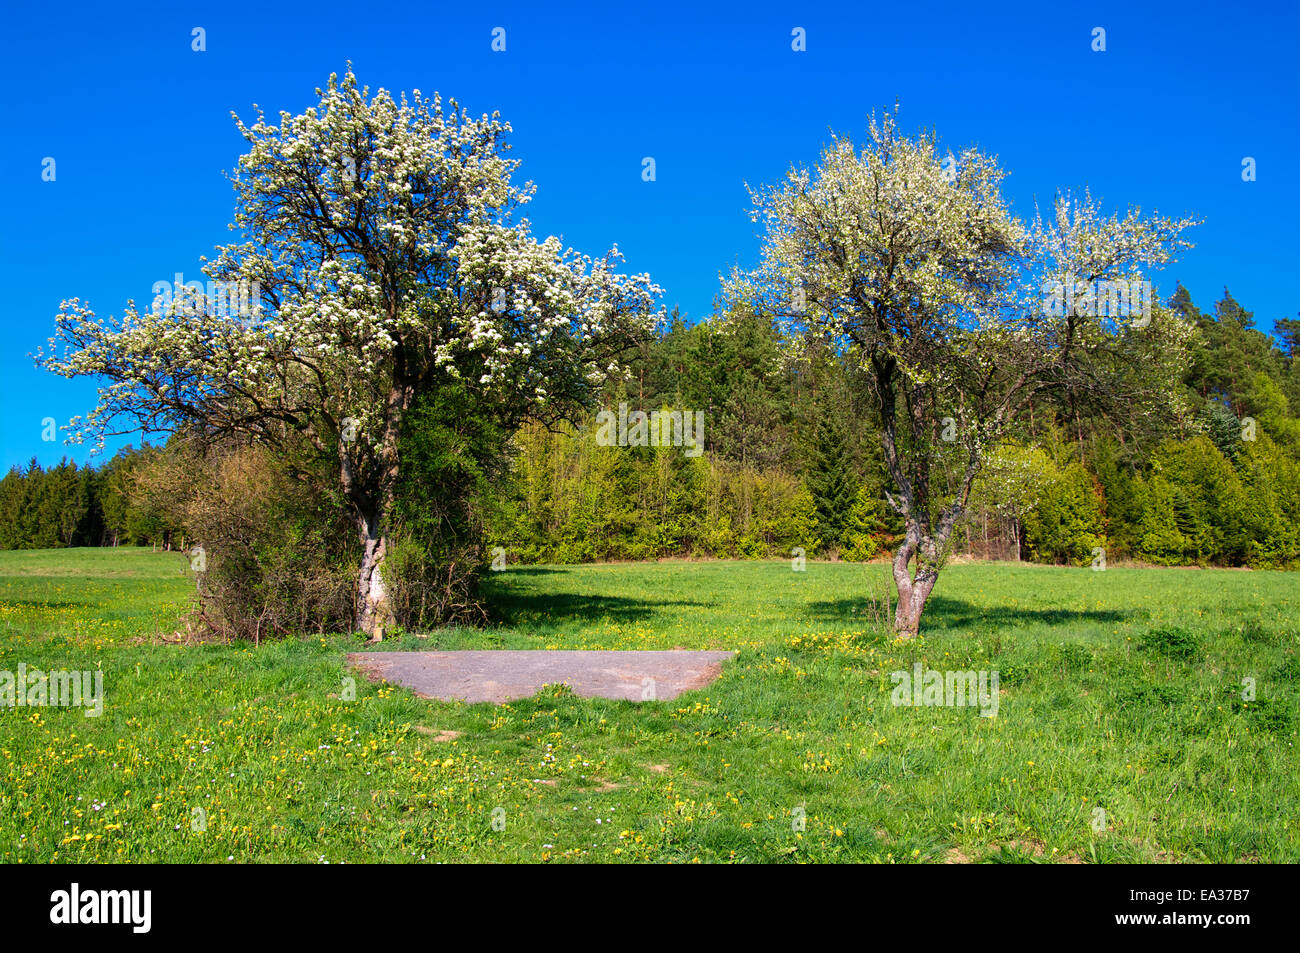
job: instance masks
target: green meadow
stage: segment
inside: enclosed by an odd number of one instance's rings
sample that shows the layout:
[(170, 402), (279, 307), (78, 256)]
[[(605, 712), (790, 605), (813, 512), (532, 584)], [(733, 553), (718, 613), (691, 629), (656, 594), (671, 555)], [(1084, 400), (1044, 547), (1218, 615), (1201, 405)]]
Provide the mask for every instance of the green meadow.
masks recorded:
[[(182, 556), (139, 550), (78, 549), (0, 553), (0, 670), (102, 670), (105, 710), (96, 718), (77, 708), (0, 707), (0, 859), (6, 862), (620, 862), (1299, 862), (1300, 586), (1294, 573), (1112, 568), (1103, 572), (1001, 563), (955, 564), (944, 570), (916, 641), (896, 644), (880, 624), (888, 577), (883, 564), (756, 562), (680, 562), (511, 568), (488, 579), (493, 626), (398, 635), (384, 650), (480, 648), (713, 648), (739, 651), (717, 683), (670, 701), (628, 702), (578, 699), (562, 685), (509, 705), (440, 703), (354, 676), (343, 660), (359, 639), (321, 635), (254, 645), (185, 644), (176, 638), (194, 591)], [(1000, 685), (996, 718), (973, 706), (894, 706), (892, 671), (997, 671)]]

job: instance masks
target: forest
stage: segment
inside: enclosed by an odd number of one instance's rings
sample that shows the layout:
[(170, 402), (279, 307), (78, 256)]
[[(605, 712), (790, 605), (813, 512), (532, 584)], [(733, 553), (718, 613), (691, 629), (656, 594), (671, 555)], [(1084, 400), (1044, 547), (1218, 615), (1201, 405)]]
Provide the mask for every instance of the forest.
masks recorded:
[[(878, 417), (859, 401), (853, 366), (812, 335), (791, 336), (758, 308), (735, 304), (691, 325), (676, 311), (628, 363), (627, 380), (605, 388), (600, 407), (576, 425), (527, 422), (510, 435), (460, 414), (417, 413), (404, 437), (413, 455), (427, 442), (426, 480), (463, 482), (472, 489), (473, 511), (460, 516), (481, 524), (490, 547), (502, 547), (507, 563), (563, 563), (670, 558), (789, 558), (793, 555), (860, 561), (886, 556), (901, 534), (900, 520), (886, 503), (887, 473), (881, 455)], [(1182, 382), (1188, 411), (1120, 431), (1088, 406), (1044, 402), (1031, 408), (1021, 432), (999, 448), (978, 478), (951, 551), (968, 557), (1086, 566), (1101, 559), (1161, 565), (1294, 568), (1300, 565), (1300, 319), (1280, 319), (1271, 337), (1226, 289), (1210, 311), (1200, 309), (1180, 284), (1165, 305), (1196, 325)], [(187, 527), (161, 474), (181, 440), (159, 446), (128, 447), (97, 467), (29, 464), (0, 479), (0, 549), (135, 545), (185, 549)], [(647, 413), (679, 411), (699, 418), (704, 454), (672, 441), (600, 441), (600, 414), (615, 416), (620, 406)], [(506, 466), (474, 465), (492, 457), (474, 449), (502, 442)], [(435, 513), (438, 494), (411, 489), (408, 506), (417, 510), (424, 495)]]

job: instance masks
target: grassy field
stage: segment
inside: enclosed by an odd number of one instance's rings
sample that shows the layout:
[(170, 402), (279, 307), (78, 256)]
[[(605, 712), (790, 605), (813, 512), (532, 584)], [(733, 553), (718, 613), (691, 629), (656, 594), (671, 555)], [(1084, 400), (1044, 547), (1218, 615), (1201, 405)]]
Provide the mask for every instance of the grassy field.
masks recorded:
[[(1135, 861), (1300, 861), (1300, 762), (1296, 751), (1300, 676), (1300, 576), (1281, 573), (1110, 568), (1106, 572), (1001, 564), (953, 565), (941, 577), (920, 641), (897, 645), (873, 622), (886, 580), (885, 566), (811, 563), (798, 574), (785, 562), (678, 563), (518, 568), (491, 577), (497, 627), (402, 636), (384, 648), (719, 648), (741, 652), (715, 685), (672, 701), (638, 703), (577, 699), (561, 687), (506, 706), (438, 703), (357, 679), (356, 700), (346, 701), (344, 654), (359, 643), (344, 637), (308, 638), (260, 646), (167, 645), (192, 592), (180, 556), (143, 551), (75, 550), (0, 553), (0, 669), (102, 669), (106, 696), (101, 718), (77, 709), (0, 707), (0, 858), (6, 862), (725, 861)], [(1002, 690), (997, 718), (982, 718), (974, 707), (894, 707), (890, 673), (919, 663), (937, 670), (997, 670)], [(1243, 701), (1243, 678), (1255, 679), (1256, 700)]]

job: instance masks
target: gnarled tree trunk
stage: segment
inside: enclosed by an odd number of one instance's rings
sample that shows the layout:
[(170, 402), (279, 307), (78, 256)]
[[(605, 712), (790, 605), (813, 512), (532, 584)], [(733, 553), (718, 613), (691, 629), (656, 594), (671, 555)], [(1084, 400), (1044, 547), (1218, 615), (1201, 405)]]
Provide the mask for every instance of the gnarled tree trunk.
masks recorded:
[(378, 517), (371, 516), (359, 519), (362, 548), (362, 559), (357, 581), (355, 626), (357, 630), (367, 633), (373, 641), (381, 641), (396, 622), (388, 591), (383, 578), (383, 565), (388, 551), (388, 539), (380, 530)]
[(355, 629), (369, 635), (372, 641), (381, 641), (397, 622), (389, 590), (385, 582), (383, 567), (390, 548), (390, 520), (396, 502), (395, 491), (399, 467), (398, 443), (402, 417), (413, 400), (414, 389), (405, 376), (406, 362), (399, 348), (396, 359), (395, 384), (390, 388), (379, 438), (367, 455), (354, 442), (354, 437), (341, 434), (339, 446), (341, 485), (352, 506), (358, 524), (362, 553), (355, 594)]
[[(904, 541), (895, 555), (893, 561), (893, 575), (898, 595), (895, 614), (895, 632), (898, 638), (911, 638), (917, 635), (921, 616), (926, 602), (933, 589), (938, 576), (938, 566), (924, 558), (922, 551), (923, 542), (919, 527), (909, 523)], [(909, 566), (915, 557), (917, 565), (916, 575), (912, 575)]]
[[(898, 595), (894, 624), (896, 637), (907, 639), (917, 636), (924, 607), (936, 583), (953, 531), (965, 509), (980, 462), (977, 441), (972, 445), (953, 497), (931, 518), (935, 510), (928, 445), (937, 415), (932, 411), (933, 403), (922, 389), (914, 387), (904, 395), (913, 452), (907, 460), (898, 449), (895, 396), (899, 373), (895, 359), (877, 355), (872, 361), (882, 423), (881, 438), (886, 465), (896, 487), (897, 495), (886, 492), (888, 503), (904, 518), (905, 536), (893, 559), (892, 572)], [(915, 575), (910, 567), (915, 560)]]

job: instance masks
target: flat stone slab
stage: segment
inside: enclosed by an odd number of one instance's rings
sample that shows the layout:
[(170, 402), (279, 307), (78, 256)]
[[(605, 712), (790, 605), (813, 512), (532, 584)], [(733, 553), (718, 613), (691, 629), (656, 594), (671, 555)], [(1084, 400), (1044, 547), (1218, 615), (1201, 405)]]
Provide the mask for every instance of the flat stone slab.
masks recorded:
[(683, 692), (707, 686), (721, 674), (722, 663), (737, 654), (729, 651), (551, 650), (485, 650), (481, 651), (369, 652), (348, 654), (348, 661), (372, 680), (391, 682), (408, 688), (423, 697), (447, 701), (499, 703), (532, 696), (545, 685), (567, 684), (577, 696), (641, 701), (674, 699)]

